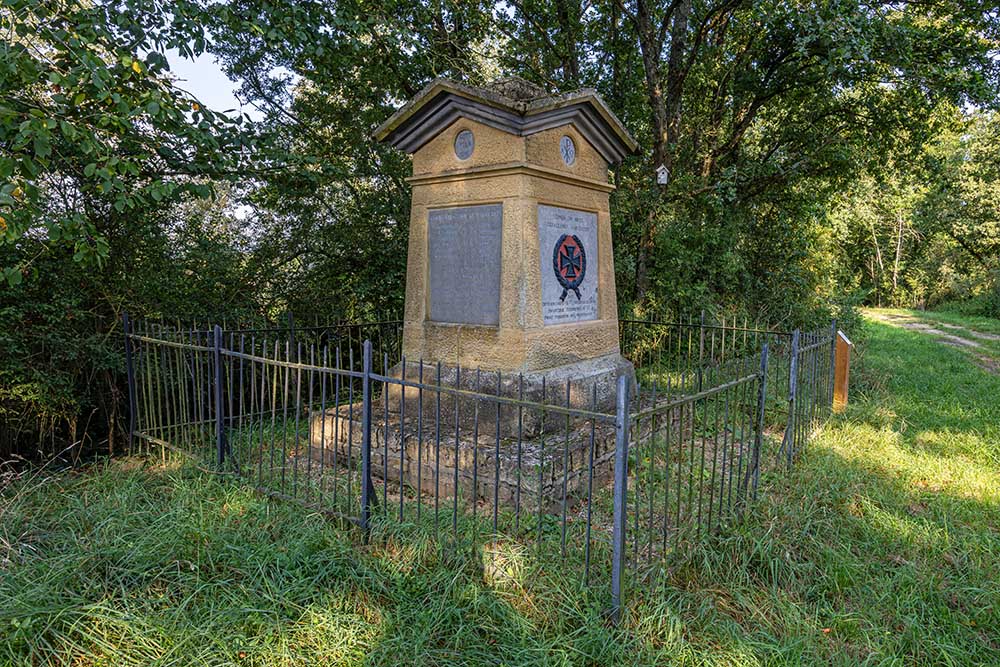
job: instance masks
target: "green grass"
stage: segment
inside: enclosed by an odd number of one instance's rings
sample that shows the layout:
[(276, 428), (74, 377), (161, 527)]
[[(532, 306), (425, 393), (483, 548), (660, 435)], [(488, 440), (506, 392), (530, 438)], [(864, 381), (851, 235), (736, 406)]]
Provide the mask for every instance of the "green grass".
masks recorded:
[(100, 463), (77, 472), (36, 472), (9, 483), (0, 495), (0, 665), (327, 665), (542, 665), (676, 664), (681, 665), (997, 665), (1000, 657), (1000, 378), (975, 367), (961, 350), (944, 347), (925, 334), (871, 323), (853, 375), (851, 406), (818, 435), (793, 472), (769, 478), (767, 491), (746, 521), (685, 558), (671, 561), (656, 587), (630, 582), (628, 609), (618, 629), (605, 623), (606, 584), (582, 590), (577, 573), (556, 561), (539, 563), (513, 545), (502, 545), (494, 560), (473, 552), (444, 557), (429, 541), (411, 541), (402, 529), (362, 546), (356, 532), (289, 503), (261, 499), (233, 481), (217, 480), (177, 462), (134, 459)]
[(998, 286), (994, 286), (994, 294), (984, 293), (974, 297), (959, 300), (942, 302), (935, 305), (933, 309), (934, 313), (956, 316), (971, 323), (978, 323), (984, 320), (991, 320), (997, 327), (997, 298), (1000, 294)]

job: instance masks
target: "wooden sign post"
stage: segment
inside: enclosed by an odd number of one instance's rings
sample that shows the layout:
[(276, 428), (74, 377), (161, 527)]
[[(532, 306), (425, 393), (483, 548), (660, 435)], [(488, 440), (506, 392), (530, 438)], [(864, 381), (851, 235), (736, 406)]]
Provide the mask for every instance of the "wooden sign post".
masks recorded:
[(848, 389), (851, 352), (853, 345), (842, 331), (838, 331), (836, 342), (835, 362), (834, 395), (833, 408), (834, 412), (842, 412), (846, 407), (848, 400)]

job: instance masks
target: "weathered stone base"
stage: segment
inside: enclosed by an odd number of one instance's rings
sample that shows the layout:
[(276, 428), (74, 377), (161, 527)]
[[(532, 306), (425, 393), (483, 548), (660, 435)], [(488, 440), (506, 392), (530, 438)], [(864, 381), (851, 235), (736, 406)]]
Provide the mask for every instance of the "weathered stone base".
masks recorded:
[[(587, 497), (589, 484), (596, 490), (612, 477), (615, 446), (615, 425), (606, 423), (571, 423), (567, 431), (565, 416), (560, 416), (560, 428), (537, 433), (520, 440), (495, 436), (495, 427), (489, 435), (461, 422), (456, 432), (453, 422), (441, 421), (440, 432), (433, 421), (419, 422), (415, 411), (402, 420), (390, 410), (388, 424), (384, 419), (385, 405), (373, 405), (372, 447), (372, 475), (390, 482), (403, 481), (410, 491), (426, 497), (452, 498), (457, 490), (468, 501), (492, 504), (495, 494), (499, 505), (524, 511), (556, 511), (565, 499), (570, 506), (578, 499)], [(360, 403), (316, 414), (310, 420), (311, 456), (327, 465), (348, 460), (360, 461), (362, 432)], [(589, 475), (592, 461), (593, 479)]]
[[(618, 379), (623, 376), (628, 378), (633, 396), (635, 389), (635, 373), (633, 365), (617, 353), (553, 368), (517, 374), (441, 365), (439, 381), (437, 364), (410, 362), (397, 364), (390, 372), (391, 376), (415, 382), (420, 381), (425, 385), (436, 385), (478, 394), (524, 400), (537, 405), (518, 408), (500, 403), (499, 418), (501, 438), (534, 438), (551, 428), (554, 420), (558, 428), (564, 428), (565, 417), (544, 409), (542, 405), (566, 407), (611, 415), (615, 414)], [(422, 409), (424, 423), (436, 423), (439, 409), (441, 422), (454, 425), (457, 410), (459, 423), (463, 429), (494, 437), (497, 423), (497, 401), (441, 391), (439, 407), (438, 391), (390, 384), (388, 392), (390, 414), (404, 414), (408, 419)]]

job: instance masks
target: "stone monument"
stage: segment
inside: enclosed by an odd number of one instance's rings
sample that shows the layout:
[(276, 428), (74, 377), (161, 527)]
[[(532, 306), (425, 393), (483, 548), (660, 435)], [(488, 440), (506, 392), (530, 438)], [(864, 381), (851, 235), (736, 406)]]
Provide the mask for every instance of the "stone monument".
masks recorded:
[[(609, 199), (608, 168), (637, 147), (633, 139), (594, 91), (584, 90), (553, 96), (519, 78), (508, 78), (479, 89), (442, 78), (431, 83), (376, 130), (376, 138), (412, 155), (412, 197), (406, 279), (402, 358), (390, 375), (422, 384), (390, 383), (379, 401), (372, 430), (372, 471), (380, 478), (404, 483), (418, 494), (450, 494), (468, 488), (469, 497), (507, 504), (527, 502), (546, 508), (580, 495), (591, 479), (599, 482), (609, 475), (614, 453), (614, 423), (550, 414), (539, 403), (613, 414), (619, 377), (634, 379), (634, 368), (620, 353)], [(312, 451), (332, 460), (358, 460), (361, 445), (360, 406), (348, 405), (323, 412), (311, 421)], [(524, 399), (527, 403), (491, 401), (484, 394)], [(435, 390), (439, 371), (441, 384), (460, 393)], [(551, 444), (557, 431), (561, 447)]]
[[(374, 137), (412, 155), (412, 193), (402, 349), (409, 377), (416, 378), (419, 360), (431, 365), (442, 362), (449, 377), (457, 368), (496, 371), (508, 379), (524, 377), (528, 396), (538, 399), (542, 376), (554, 387), (572, 380), (572, 403), (590, 408), (595, 387), (601, 409), (612, 409), (618, 376), (634, 376), (633, 366), (620, 355), (609, 200), (608, 168), (636, 149), (637, 144), (593, 89), (552, 95), (519, 78), (507, 78), (480, 88), (441, 78), (430, 83), (377, 129)], [(461, 383), (467, 386), (474, 374), (468, 373)]]

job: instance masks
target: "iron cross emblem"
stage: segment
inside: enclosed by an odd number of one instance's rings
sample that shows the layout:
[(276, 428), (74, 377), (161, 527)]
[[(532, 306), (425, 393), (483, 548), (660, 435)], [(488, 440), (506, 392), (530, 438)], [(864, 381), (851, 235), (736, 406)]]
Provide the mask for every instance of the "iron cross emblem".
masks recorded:
[(579, 289), (585, 277), (587, 264), (585, 248), (579, 238), (575, 235), (564, 235), (560, 236), (553, 251), (553, 267), (556, 278), (563, 289), (560, 301), (564, 301), (569, 291), (573, 291), (579, 300), (582, 298)]

